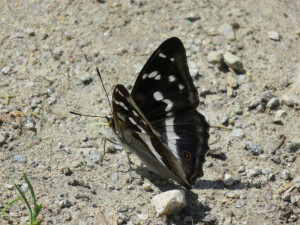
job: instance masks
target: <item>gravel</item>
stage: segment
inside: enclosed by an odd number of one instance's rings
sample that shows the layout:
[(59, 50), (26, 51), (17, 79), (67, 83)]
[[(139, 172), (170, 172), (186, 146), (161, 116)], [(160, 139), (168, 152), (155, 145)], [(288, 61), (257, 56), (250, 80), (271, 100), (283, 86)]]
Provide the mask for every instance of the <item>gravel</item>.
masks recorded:
[[(299, 24), (299, 1), (255, 1), (208, 1), (161, 1), (67, 1), (35, 1), (0, 1), (0, 8), (2, 23), (0, 34), (0, 181), (0, 209), (19, 196), (18, 191), (6, 185), (23, 184), (22, 173), (26, 172), (34, 188), (38, 204), (44, 204), (40, 216), (48, 224), (184, 224), (299, 224), (299, 184), (295, 183), (299, 172), (299, 108), (300, 104), (299, 53), (299, 30), (295, 24)], [(151, 173), (134, 154), (130, 154), (131, 172), (123, 148), (103, 143), (106, 138), (115, 143), (116, 137), (104, 118), (95, 118), (72, 115), (70, 111), (86, 114), (111, 117), (112, 115), (104, 89), (96, 73), (98, 67), (110, 101), (114, 86), (120, 83), (132, 90), (138, 74), (154, 50), (166, 39), (175, 35), (182, 40), (188, 56), (187, 61), (199, 94), (199, 110), (211, 125), (209, 145), (213, 151), (209, 153), (203, 166), (204, 176), (198, 180), (189, 192), (179, 185)], [(180, 212), (167, 216), (158, 216), (155, 207), (150, 204), (153, 197), (174, 189), (185, 191), (186, 205)], [(28, 210), (22, 201), (10, 206), (7, 219), (1, 218), (4, 224), (28, 224)], [(229, 174), (234, 182), (231, 186), (224, 185), (225, 174)], [(246, 176), (251, 169), (258, 175)], [(153, 87), (163, 89), (167, 85), (158, 85)], [(287, 138), (281, 146), (282, 135)], [(268, 31), (276, 31), (276, 36)], [(189, 130), (188, 137), (194, 131)], [(251, 142), (247, 147), (245, 141)], [(270, 153), (277, 148), (274, 154)]]

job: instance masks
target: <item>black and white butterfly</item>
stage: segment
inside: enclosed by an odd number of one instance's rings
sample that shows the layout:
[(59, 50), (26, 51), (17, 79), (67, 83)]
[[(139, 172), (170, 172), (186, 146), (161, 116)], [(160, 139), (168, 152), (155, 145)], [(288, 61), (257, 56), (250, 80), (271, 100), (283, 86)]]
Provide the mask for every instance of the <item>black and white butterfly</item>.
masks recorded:
[(180, 39), (173, 37), (163, 42), (155, 51), (139, 74), (131, 93), (121, 84), (116, 85), (113, 92), (112, 99), (112, 106), (113, 116), (111, 125), (120, 142), (130, 148), (142, 161), (149, 169), (161, 176), (167, 178), (171, 178), (187, 188), (190, 188), (198, 178), (203, 176), (203, 164), (205, 161), (205, 156), (209, 149), (208, 143), (209, 135), (209, 125), (203, 115), (199, 113), (196, 109), (199, 103), (198, 93), (189, 72), (185, 49)]

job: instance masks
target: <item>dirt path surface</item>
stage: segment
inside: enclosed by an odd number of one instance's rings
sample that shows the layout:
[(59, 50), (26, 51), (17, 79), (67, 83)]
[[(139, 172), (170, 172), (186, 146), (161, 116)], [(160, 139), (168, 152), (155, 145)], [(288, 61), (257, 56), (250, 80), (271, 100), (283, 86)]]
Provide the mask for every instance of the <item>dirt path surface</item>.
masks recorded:
[[(36, 192), (38, 202), (44, 204), (41, 216), (46, 224), (243, 224), (300, 224), (300, 118), (299, 114), (300, 104), (300, 1), (295, 0), (287, 1), (242, 1), (230, 0), (195, 1), (189, 0), (155, 1), (136, 0), (114, 1), (60, 1), (22, 0), (7, 1), (1, 0), (0, 5), (0, 168), (0, 210), (10, 201), (18, 196), (13, 184), (18, 184), (29, 194), (21, 173), (26, 171)], [(199, 93), (200, 102), (199, 111), (204, 114), (211, 125), (223, 126), (227, 129), (210, 128), (210, 144), (211, 152), (204, 167), (204, 177), (196, 183), (192, 191), (186, 191), (187, 205), (180, 213), (172, 216), (158, 216), (150, 203), (153, 196), (168, 190), (184, 188), (160, 178), (145, 168), (135, 156), (131, 155), (133, 180), (131, 183), (126, 154), (122, 150), (110, 144), (101, 166), (100, 159), (103, 153), (102, 137), (114, 138), (109, 126), (95, 125), (106, 120), (81, 117), (69, 114), (70, 110), (95, 115), (111, 115), (107, 100), (94, 68), (99, 67), (109, 94), (118, 82), (131, 89), (138, 73), (148, 58), (161, 42), (172, 36), (178, 36), (185, 45), (190, 70)], [(27, 224), (28, 212), (24, 204), (20, 202), (8, 208), (13, 222), (1, 218), (1, 224)], [(234, 65), (224, 63), (221, 57), (232, 58), (238, 57)]]

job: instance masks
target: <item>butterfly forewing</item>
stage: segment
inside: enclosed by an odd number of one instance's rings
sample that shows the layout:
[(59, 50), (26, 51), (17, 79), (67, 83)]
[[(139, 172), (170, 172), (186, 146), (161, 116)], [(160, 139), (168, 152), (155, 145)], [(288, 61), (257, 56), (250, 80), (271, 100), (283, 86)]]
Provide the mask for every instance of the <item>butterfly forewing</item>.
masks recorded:
[(146, 165), (155, 172), (163, 176), (171, 178), (188, 187), (194, 183), (198, 177), (203, 176), (202, 166), (205, 160), (205, 155), (208, 150), (209, 126), (203, 115), (199, 113), (196, 109), (199, 103), (199, 99), (197, 90), (189, 73), (187, 62), (185, 49), (182, 43), (179, 39), (174, 37), (169, 39), (162, 43), (149, 59), (139, 75), (130, 96), (125, 87), (118, 85), (115, 89), (113, 95), (113, 108), (115, 128), (117, 135), (121, 135), (123, 139), (130, 148), (134, 150)]

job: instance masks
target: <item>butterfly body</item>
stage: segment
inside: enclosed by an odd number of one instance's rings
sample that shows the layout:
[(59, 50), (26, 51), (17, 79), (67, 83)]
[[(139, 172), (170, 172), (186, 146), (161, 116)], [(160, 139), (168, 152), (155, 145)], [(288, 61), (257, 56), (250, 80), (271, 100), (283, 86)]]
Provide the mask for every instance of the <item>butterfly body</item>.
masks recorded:
[(178, 38), (173, 37), (162, 43), (152, 55), (140, 73), (134, 86), (131, 95), (124, 86), (119, 84), (114, 88), (112, 102), (113, 117), (112, 122), (112, 127), (121, 143), (125, 144), (129, 148), (138, 156), (149, 169), (163, 177), (172, 179), (189, 189), (199, 177), (203, 176), (203, 172), (202, 167), (205, 160), (205, 156), (208, 150), (209, 126), (205, 119), (205, 117), (196, 110), (199, 103), (198, 93), (194, 85), (188, 69), (185, 50), (183, 45)]

